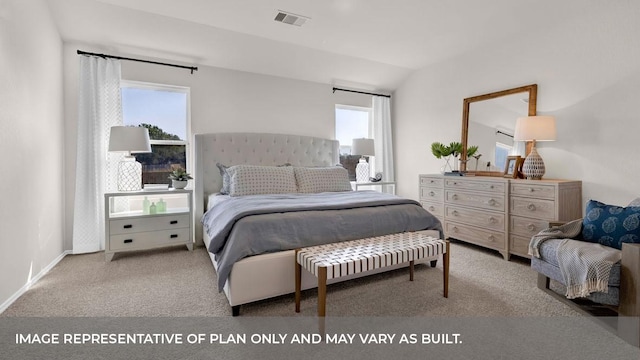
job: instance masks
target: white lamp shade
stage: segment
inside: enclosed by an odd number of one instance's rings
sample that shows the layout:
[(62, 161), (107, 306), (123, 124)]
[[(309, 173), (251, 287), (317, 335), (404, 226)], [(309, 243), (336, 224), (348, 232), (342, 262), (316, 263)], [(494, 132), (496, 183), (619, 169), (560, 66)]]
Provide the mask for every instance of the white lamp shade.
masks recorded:
[(552, 116), (529, 116), (527, 117), (522, 117), (517, 119), (514, 136), (514, 141), (555, 141), (557, 136), (555, 118)]
[(371, 156), (375, 156), (374, 141), (373, 139), (362, 138), (358, 139), (353, 139), (351, 151), (352, 155)]
[(111, 127), (109, 143), (109, 151), (123, 151), (137, 153), (151, 152), (151, 149), (148, 129), (144, 127), (120, 126)]

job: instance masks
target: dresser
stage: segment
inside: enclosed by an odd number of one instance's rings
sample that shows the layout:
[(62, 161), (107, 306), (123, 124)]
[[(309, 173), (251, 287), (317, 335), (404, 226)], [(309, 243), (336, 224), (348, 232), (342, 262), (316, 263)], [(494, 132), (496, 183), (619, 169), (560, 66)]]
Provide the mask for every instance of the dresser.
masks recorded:
[(548, 227), (549, 221), (561, 221), (577, 219), (582, 216), (581, 182), (561, 180), (524, 180), (479, 176), (458, 177), (437, 175), (420, 175), (420, 201), (424, 208), (442, 221), (445, 237), (464, 241), (495, 250), (508, 260), (511, 255), (527, 257), (527, 248), (531, 236)]

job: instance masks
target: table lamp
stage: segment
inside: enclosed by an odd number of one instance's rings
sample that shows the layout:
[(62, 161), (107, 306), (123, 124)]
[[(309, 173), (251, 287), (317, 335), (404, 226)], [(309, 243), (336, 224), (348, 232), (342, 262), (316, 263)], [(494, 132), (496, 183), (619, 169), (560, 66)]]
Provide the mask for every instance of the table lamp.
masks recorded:
[(540, 180), (545, 173), (545, 166), (543, 160), (536, 150), (536, 141), (555, 141), (557, 136), (555, 118), (551, 116), (529, 116), (517, 119), (514, 137), (514, 141), (533, 141), (532, 148), (530, 152), (523, 163), (522, 172), (527, 179)]
[(365, 156), (375, 156), (374, 139), (360, 138), (358, 139), (353, 139), (352, 146), (352, 155), (361, 155), (359, 162), (356, 167), (356, 182), (369, 182), (370, 174), (370, 168)]
[(136, 161), (132, 153), (150, 153), (151, 149), (148, 129), (144, 127), (122, 126), (115, 126), (110, 129), (109, 148), (109, 152), (126, 152), (127, 154), (124, 158), (118, 165), (118, 191), (138, 191), (142, 189), (142, 165)]

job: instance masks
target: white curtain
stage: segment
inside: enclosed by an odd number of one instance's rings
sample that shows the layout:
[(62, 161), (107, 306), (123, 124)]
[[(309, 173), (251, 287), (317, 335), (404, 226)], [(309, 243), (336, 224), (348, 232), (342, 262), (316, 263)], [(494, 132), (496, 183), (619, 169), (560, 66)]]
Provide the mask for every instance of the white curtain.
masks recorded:
[(110, 127), (122, 124), (122, 117), (120, 87), (121, 66), (118, 60), (81, 56), (80, 62), (79, 106), (77, 136), (76, 175), (73, 233), (73, 253), (97, 252), (104, 249), (104, 193), (117, 190), (117, 165), (122, 155), (107, 152)]
[(383, 173), (382, 181), (394, 181), (393, 145), (392, 140), (392, 133), (390, 109), (390, 98), (381, 96), (372, 96), (373, 122), (373, 134), (375, 150), (374, 163), (374, 171)]

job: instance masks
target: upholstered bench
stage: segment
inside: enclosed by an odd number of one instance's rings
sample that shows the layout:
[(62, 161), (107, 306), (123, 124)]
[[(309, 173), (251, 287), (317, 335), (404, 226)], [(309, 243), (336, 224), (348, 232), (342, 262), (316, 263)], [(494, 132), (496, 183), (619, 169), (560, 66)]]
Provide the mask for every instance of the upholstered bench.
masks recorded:
[(328, 279), (337, 278), (353, 274), (387, 267), (398, 264), (409, 263), (410, 275), (410, 281), (413, 281), (414, 273), (414, 261), (441, 255), (443, 256), (443, 296), (448, 298), (449, 250), (449, 242), (426, 235), (420, 232), (406, 232), (401, 233), (329, 244), (297, 249), (295, 257), (295, 296), (296, 312), (300, 312), (301, 278), (301, 271), (303, 267), (318, 278), (318, 308), (317, 313), (319, 317), (324, 317), (326, 313), (326, 284)]

